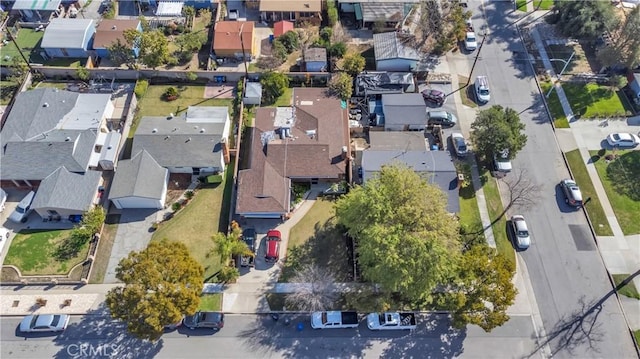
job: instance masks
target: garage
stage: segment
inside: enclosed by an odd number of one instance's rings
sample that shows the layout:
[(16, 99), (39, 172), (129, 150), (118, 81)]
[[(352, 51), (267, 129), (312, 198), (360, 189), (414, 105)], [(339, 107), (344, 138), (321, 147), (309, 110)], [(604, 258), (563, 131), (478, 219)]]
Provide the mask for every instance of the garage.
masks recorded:
[(159, 209), (163, 208), (164, 203), (164, 199), (158, 199), (137, 197), (131, 196), (132, 197), (118, 198), (112, 198), (111, 200), (114, 205), (119, 209), (141, 209), (152, 208)]
[(169, 178), (169, 173), (167, 169), (160, 166), (157, 162), (147, 151), (144, 150), (137, 153), (132, 159), (119, 161), (110, 190), (109, 198), (114, 205), (119, 209), (134, 209), (149, 208), (160, 209), (164, 207)]

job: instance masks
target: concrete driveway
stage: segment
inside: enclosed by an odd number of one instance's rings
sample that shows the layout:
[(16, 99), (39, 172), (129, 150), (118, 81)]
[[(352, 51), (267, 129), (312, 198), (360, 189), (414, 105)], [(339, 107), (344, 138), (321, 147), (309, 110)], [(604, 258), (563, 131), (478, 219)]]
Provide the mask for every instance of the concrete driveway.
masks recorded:
[[(598, 150), (602, 148), (608, 149), (612, 149), (610, 145), (607, 143), (606, 138), (610, 133), (625, 132), (636, 134), (640, 131), (640, 126), (636, 125), (631, 125), (629, 121), (623, 120), (609, 120), (605, 126), (605, 120), (576, 120), (571, 123), (571, 131), (575, 136), (578, 147), (585, 147), (590, 150)], [(640, 146), (635, 148), (640, 151)]]
[(131, 251), (139, 251), (146, 248), (152, 236), (150, 229), (153, 222), (157, 220), (158, 210), (152, 209), (129, 209), (122, 210), (120, 220), (111, 254), (104, 280), (104, 284), (111, 283), (119, 283), (115, 276), (117, 266), (121, 259), (127, 257)]

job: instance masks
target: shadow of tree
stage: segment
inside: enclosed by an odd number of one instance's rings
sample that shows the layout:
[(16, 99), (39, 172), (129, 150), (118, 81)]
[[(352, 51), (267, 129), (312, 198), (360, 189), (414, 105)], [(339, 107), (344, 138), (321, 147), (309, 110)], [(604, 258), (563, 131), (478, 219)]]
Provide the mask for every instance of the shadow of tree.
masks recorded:
[(112, 357), (138, 359), (155, 357), (163, 347), (163, 339), (153, 342), (140, 340), (127, 333), (126, 323), (113, 321), (105, 305), (101, 305), (98, 309), (92, 310), (82, 317), (82, 322), (70, 324), (65, 331), (55, 338), (54, 342), (60, 346), (60, 351), (55, 354), (53, 358), (86, 357)]

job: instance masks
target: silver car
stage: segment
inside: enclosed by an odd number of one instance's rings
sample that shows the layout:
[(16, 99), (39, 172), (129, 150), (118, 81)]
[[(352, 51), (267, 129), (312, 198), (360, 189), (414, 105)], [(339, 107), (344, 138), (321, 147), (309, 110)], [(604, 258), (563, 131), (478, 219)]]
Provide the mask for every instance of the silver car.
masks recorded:
[(70, 320), (70, 316), (66, 314), (41, 314), (37, 315), (27, 315), (21, 322), (19, 328), (21, 332), (29, 333), (32, 332), (60, 332), (65, 330)]
[(468, 153), (468, 148), (465, 141), (464, 136), (460, 133), (451, 133), (451, 139), (453, 147), (455, 152), (458, 156), (463, 157), (467, 155)]
[(515, 238), (516, 246), (520, 249), (527, 249), (530, 245), (530, 236), (529, 232), (524, 216), (520, 215), (515, 215), (511, 217), (511, 221), (513, 232)]

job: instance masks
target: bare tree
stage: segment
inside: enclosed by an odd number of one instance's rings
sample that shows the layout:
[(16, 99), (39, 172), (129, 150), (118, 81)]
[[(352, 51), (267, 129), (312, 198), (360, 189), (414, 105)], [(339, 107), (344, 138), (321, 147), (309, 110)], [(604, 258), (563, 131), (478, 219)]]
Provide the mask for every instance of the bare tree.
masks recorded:
[(295, 271), (294, 275), (290, 282), (299, 284), (295, 291), (286, 295), (285, 303), (289, 306), (302, 311), (318, 311), (330, 309), (338, 298), (339, 293), (336, 292), (334, 287), (335, 281), (335, 275), (328, 270), (315, 264), (309, 264)]
[(521, 170), (517, 172), (515, 176), (511, 176), (503, 180), (508, 190), (508, 203), (504, 210), (505, 214), (512, 206), (523, 208), (529, 208), (534, 205), (539, 197), (538, 195), (542, 187), (531, 182), (526, 170)]

